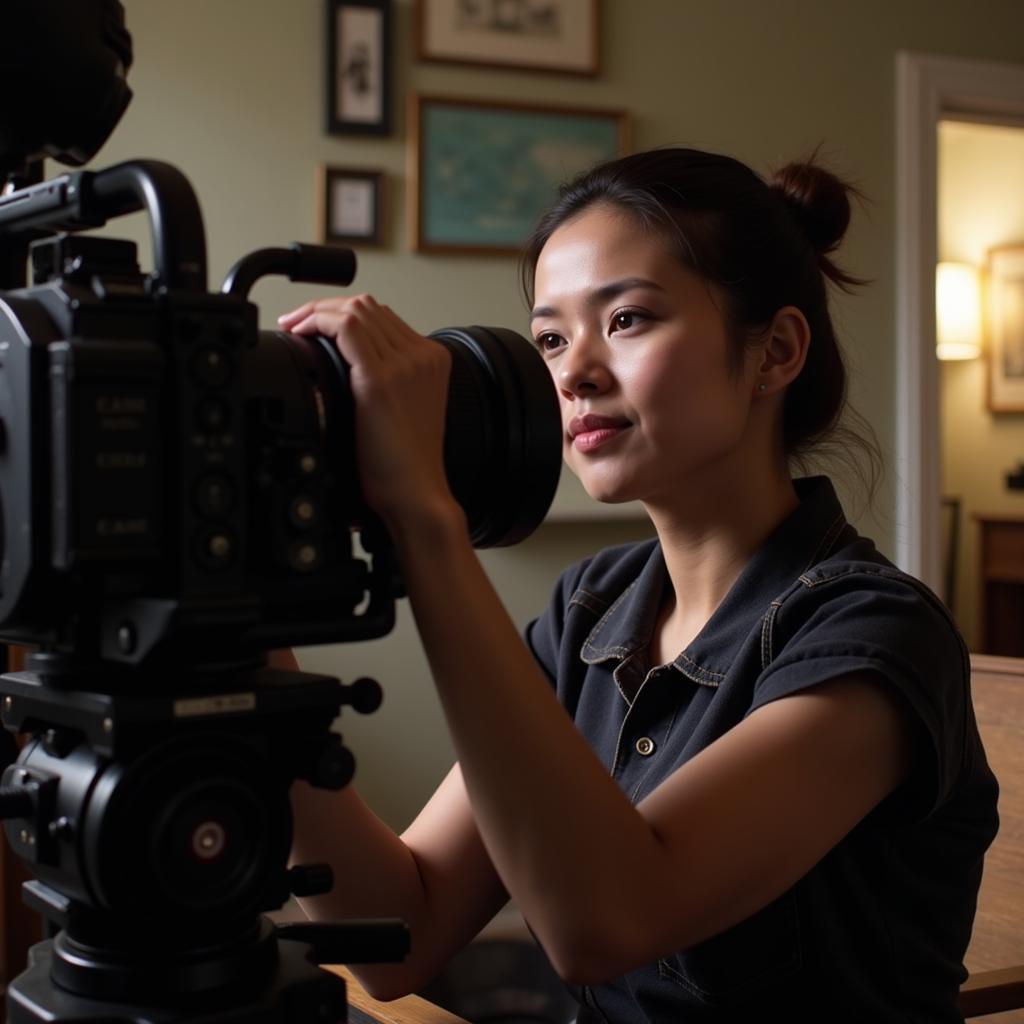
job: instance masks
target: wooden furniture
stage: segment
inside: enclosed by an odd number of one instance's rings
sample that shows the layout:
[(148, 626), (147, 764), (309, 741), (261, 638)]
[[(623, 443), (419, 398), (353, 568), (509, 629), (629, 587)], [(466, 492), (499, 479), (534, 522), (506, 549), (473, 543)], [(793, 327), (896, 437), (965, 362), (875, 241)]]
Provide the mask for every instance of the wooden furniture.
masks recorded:
[(975, 711), (988, 760), (1000, 783), (1000, 831), (986, 857), (974, 929), (965, 961), (971, 976), (961, 989), (961, 1008), (970, 1019), (1011, 1010), (1016, 1012), (998, 1018), (1001, 1024), (1022, 1024), (1024, 1020), (1024, 659), (972, 654), (972, 686)]
[(358, 1024), (358, 1013), (361, 1012), (380, 1024), (467, 1024), (464, 1020), (417, 996), (408, 996), (389, 1002), (380, 1002), (369, 996), (348, 969), (342, 966), (327, 966), (326, 969), (344, 978), (348, 988), (347, 996), (350, 1010), (349, 1024)]
[(979, 590), (981, 609), (981, 648), (985, 653), (1005, 656), (1024, 657), (1024, 518), (1005, 515), (979, 515), (974, 516), (980, 527)]

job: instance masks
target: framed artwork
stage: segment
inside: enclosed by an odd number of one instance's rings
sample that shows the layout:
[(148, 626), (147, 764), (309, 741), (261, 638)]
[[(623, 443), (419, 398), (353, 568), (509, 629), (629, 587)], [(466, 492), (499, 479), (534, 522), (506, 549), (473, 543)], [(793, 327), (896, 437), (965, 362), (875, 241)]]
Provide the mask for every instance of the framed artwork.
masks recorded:
[(333, 134), (388, 135), (391, 130), (391, 0), (326, 0), (327, 20), (327, 132)]
[(1024, 244), (992, 248), (988, 253), (987, 266), (987, 292), (986, 311), (988, 371), (988, 408), (994, 412), (1024, 412)]
[(415, 252), (518, 253), (539, 216), (555, 199), (560, 185), (587, 168), (628, 151), (630, 123), (626, 112), (419, 96), (412, 99), (409, 186), (410, 236)]
[(322, 165), (319, 169), (319, 183), (321, 239), (324, 243), (367, 245), (380, 245), (383, 240), (382, 215), (382, 192), (383, 172), (378, 171)]
[(421, 60), (450, 62), (596, 76), (600, 67), (600, 0), (415, 0), (417, 53)]

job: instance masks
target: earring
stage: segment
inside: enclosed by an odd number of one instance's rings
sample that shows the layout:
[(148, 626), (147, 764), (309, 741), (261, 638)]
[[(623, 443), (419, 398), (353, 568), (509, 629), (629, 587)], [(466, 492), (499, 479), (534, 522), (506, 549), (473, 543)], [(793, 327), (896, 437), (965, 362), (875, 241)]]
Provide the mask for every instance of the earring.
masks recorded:
[(766, 384), (762, 382), (763, 383), (758, 383), (757, 388), (758, 391), (761, 392), (765, 391), (767, 386)]

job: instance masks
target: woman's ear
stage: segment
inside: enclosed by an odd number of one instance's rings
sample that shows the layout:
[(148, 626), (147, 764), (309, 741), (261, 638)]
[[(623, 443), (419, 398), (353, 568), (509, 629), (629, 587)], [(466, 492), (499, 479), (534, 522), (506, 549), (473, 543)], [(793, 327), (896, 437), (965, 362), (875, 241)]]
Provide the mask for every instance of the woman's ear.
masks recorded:
[(755, 387), (757, 395), (765, 395), (780, 392), (799, 375), (805, 362), (810, 338), (810, 328), (804, 315), (796, 306), (784, 306), (776, 312), (769, 327), (765, 332), (760, 348), (761, 358), (755, 376)]

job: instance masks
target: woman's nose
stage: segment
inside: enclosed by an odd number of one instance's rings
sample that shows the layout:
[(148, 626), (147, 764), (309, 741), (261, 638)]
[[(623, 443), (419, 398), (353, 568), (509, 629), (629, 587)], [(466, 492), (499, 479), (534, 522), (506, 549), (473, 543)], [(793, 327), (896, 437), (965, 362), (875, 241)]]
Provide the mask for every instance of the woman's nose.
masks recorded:
[(564, 397), (569, 398), (583, 397), (602, 393), (608, 389), (611, 383), (611, 375), (597, 348), (583, 341), (570, 346), (560, 362), (557, 375), (557, 384)]

